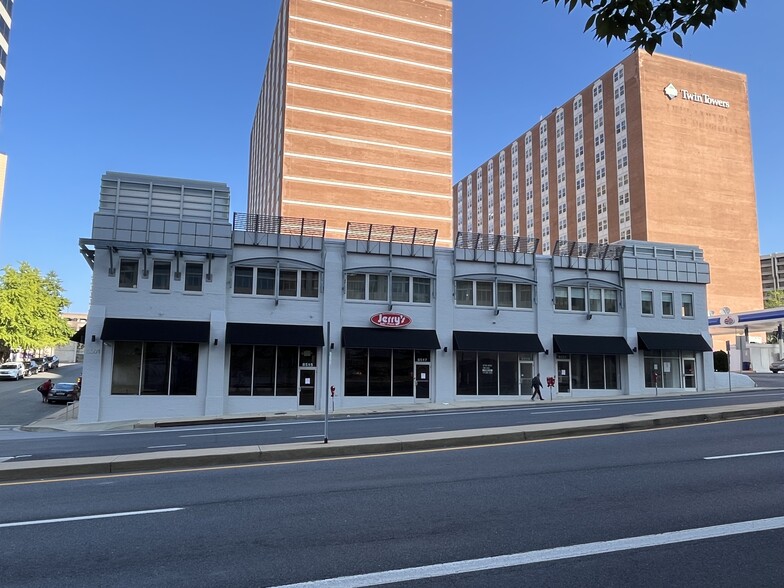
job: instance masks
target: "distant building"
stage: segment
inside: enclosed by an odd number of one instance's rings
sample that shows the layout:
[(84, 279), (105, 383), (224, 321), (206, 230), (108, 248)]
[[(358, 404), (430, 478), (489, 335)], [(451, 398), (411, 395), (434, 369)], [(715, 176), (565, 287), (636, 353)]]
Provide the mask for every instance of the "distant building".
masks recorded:
[(283, 0), (268, 60), (251, 134), (247, 211), (251, 214), (326, 219), (326, 237), (344, 239), (348, 220), (361, 219), (367, 223), (414, 226), (437, 229), (439, 246), (452, 246), (452, 0), (386, 0), (382, 2)]
[(762, 289), (764, 293), (779, 290), (784, 290), (784, 253), (773, 253), (760, 256), (760, 263), (762, 282)]
[[(759, 266), (759, 247), (746, 75), (641, 50), (633, 53), (465, 177), (454, 185), (456, 230), (468, 233), (490, 233), (538, 237), (544, 254), (550, 253), (558, 241), (610, 243), (630, 239), (669, 243), (690, 243), (700, 247), (711, 267), (711, 283), (707, 286), (709, 310), (716, 312), (725, 305), (735, 312), (762, 308)], [(680, 271), (678, 264), (673, 262), (671, 271)]]

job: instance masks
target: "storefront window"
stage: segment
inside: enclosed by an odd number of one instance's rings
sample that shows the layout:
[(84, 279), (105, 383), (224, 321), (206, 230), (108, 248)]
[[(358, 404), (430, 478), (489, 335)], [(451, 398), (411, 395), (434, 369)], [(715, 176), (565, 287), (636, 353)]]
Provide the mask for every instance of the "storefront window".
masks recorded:
[(499, 364), (498, 393), (501, 395), (519, 395), (518, 381), (518, 355), (515, 353), (499, 353)]
[(391, 350), (383, 349), (369, 349), (369, 396), (390, 396), (391, 372)]
[(275, 394), (275, 378), (276, 346), (255, 346), (253, 369), (253, 395), (272, 396)]
[(414, 353), (410, 350), (398, 350), (393, 350), (393, 369), (392, 392), (392, 396), (407, 396), (409, 397), (413, 395), (414, 377)]
[(479, 395), (498, 395), (498, 353), (479, 353), (479, 366), (478, 389)]
[(251, 395), (251, 388), (253, 369), (253, 346), (247, 345), (232, 345), (230, 355), (229, 382), (229, 395)]
[(368, 392), (368, 349), (345, 349), (345, 388), (344, 392), (346, 396), (367, 396)]
[(588, 389), (588, 383), (587, 360), (587, 355), (570, 355), (570, 367), (571, 383), (570, 385), (572, 389)]
[(276, 396), (297, 396), (298, 378), (298, 365), (299, 351), (297, 347), (277, 347), (276, 380)]
[(111, 394), (154, 395), (196, 395), (199, 345), (194, 343), (134, 342), (115, 341), (114, 346)]
[(457, 395), (477, 395), (477, 354), (474, 352), (457, 352)]

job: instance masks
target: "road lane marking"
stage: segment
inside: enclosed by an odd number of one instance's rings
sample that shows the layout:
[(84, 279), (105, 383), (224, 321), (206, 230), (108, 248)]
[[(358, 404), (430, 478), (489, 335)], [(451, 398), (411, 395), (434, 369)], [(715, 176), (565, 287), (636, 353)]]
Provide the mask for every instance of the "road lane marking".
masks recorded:
[(605, 541), (587, 543), (506, 555), (407, 568), (364, 574), (282, 585), (274, 588), (355, 588), (412, 581), (521, 566), (539, 563), (584, 557), (716, 538), (735, 535), (760, 532), (784, 528), (784, 517), (776, 517), (735, 523)]
[(734, 454), (723, 455), (717, 456), (713, 456), (705, 457), (704, 460), (709, 460), (728, 459), (733, 458), (754, 456), (776, 454), (784, 453), (784, 450), (775, 450), (771, 451), (755, 452), (750, 453)]
[(556, 410), (542, 411), (538, 411), (531, 414), (534, 416), (541, 414), (555, 414), (575, 412), (596, 411), (602, 410), (598, 408), (586, 408), (584, 409), (576, 409)]
[(484, 443), (460, 447), (451, 447), (415, 450), (404, 450), (393, 452), (356, 455), (295, 459), (273, 462), (177, 468), (173, 469), (124, 473), (100, 474), (43, 479), (0, 482), (0, 487), (63, 483), (82, 481), (167, 475), (180, 475), (189, 473), (284, 466), (364, 459), (380, 459), (391, 457), (492, 448), (498, 447), (579, 440), (600, 437), (636, 434), (652, 434), (670, 430), (706, 426), (725, 425), (754, 420), (784, 418), (782, 414), (775, 414), (740, 418), (726, 421), (713, 421), (635, 430), (580, 434), (541, 439), (535, 439), (497, 443)]
[(173, 512), (183, 510), (183, 507), (178, 507), (174, 508), (159, 509), (140, 511), (132, 511), (94, 515), (88, 515), (84, 516), (26, 521), (7, 523), (0, 523), (0, 528), (37, 525), (77, 521), (100, 519), (122, 517), (152, 514), (157, 514)]
[(184, 444), (172, 444), (164, 445), (148, 446), (148, 449), (160, 449), (165, 448), (184, 447), (188, 445), (183, 443)]
[(281, 432), (283, 429), (266, 429), (264, 430), (242, 431), (227, 432), (219, 433), (205, 433), (199, 434), (181, 435), (180, 438), (203, 437), (208, 437), (226, 435), (256, 434), (272, 432)]
[(0, 456), (0, 463), (5, 462), (10, 460), (15, 459), (15, 456), (8, 456), (4, 457)]
[(318, 438), (322, 438), (325, 436), (322, 434), (318, 434), (316, 435), (307, 435), (295, 436), (292, 438), (297, 439)]

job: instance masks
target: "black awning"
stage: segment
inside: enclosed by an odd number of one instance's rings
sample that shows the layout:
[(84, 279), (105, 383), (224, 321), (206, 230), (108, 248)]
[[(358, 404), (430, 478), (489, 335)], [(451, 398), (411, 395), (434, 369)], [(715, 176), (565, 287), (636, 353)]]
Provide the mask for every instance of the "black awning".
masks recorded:
[(201, 321), (159, 320), (139, 319), (105, 318), (101, 339), (108, 341), (146, 341), (171, 342), (208, 343), (210, 334), (210, 323)]
[(633, 353), (627, 342), (623, 337), (603, 336), (553, 335), (553, 344), (555, 353), (576, 354), (603, 355), (627, 355)]
[(668, 333), (638, 332), (638, 348), (645, 350), (664, 350), (705, 352), (713, 349), (702, 336), (698, 334)]
[(454, 331), (453, 336), (453, 345), (455, 350), (470, 351), (520, 352), (543, 352), (544, 348), (536, 334), (517, 333), (484, 332)]
[(281, 324), (230, 323), (226, 326), (226, 343), (237, 345), (266, 345), (324, 347), (324, 342), (323, 326), (316, 326)]
[(345, 348), (396, 349), (439, 349), (440, 345), (436, 332), (431, 330), (381, 328), (369, 328), (343, 327), (342, 332), (342, 343)]
[(85, 344), (86, 329), (86, 325), (84, 325), (75, 332), (70, 338), (70, 340), (78, 343)]

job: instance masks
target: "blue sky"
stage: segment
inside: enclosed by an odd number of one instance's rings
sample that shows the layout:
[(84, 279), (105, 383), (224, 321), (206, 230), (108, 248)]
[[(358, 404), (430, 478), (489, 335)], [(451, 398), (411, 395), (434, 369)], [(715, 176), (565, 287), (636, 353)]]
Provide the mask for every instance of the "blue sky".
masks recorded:
[[(0, 267), (26, 261), (46, 272), (53, 269), (61, 278), (73, 312), (88, 311), (91, 271), (78, 251), (78, 238), (90, 236), (92, 215), (97, 208), (100, 178), (106, 170), (220, 181), (231, 186), (233, 211), (245, 211), (249, 134), (278, 8), (279, 0), (16, 0), (0, 129), (0, 150), (10, 156), (0, 231)], [(584, 17), (536, 0), (454, 0), (454, 177), (460, 178), (629, 54), (623, 42), (606, 46), (583, 33)], [(661, 52), (748, 74), (761, 252), (784, 251), (784, 200), (777, 175), (784, 161), (784, 69), (779, 62), (778, 27), (784, 20), (784, 1), (751, 1), (747, 10), (720, 16), (716, 27), (685, 38), (685, 49), (667, 43)]]

